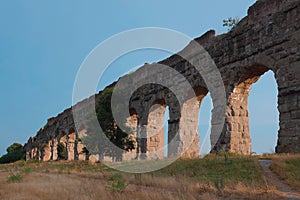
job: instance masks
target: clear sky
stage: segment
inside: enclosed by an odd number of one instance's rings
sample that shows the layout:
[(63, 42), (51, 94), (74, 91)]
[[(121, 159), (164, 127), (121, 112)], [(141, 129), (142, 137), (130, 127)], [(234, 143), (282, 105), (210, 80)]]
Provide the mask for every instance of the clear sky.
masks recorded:
[[(225, 1), (219, 0), (201, 1), (197, 0), (183, 1), (156, 0), (146, 1), (137, 0), (125, 1), (92, 1), (69, 0), (62, 1), (58, 0), (47, 1), (31, 0), (23, 1), (17, 0), (15, 1), (0, 1), (0, 88), (1, 92), (0, 105), (0, 154), (5, 153), (6, 147), (15, 141), (25, 143), (29, 137), (35, 135), (38, 130), (45, 125), (47, 119), (61, 112), (72, 105), (72, 89), (76, 74), (83, 60), (95, 46), (109, 37), (122, 31), (134, 28), (149, 27), (158, 27), (174, 29), (194, 38), (199, 36), (210, 29), (215, 29), (219, 35), (228, 29), (222, 27), (222, 20), (231, 16), (237, 16), (242, 17), (246, 15), (248, 7), (253, 4), (256, 0), (240, 0)], [(266, 146), (270, 149), (274, 147), (278, 126), (278, 115), (276, 111), (276, 88), (273, 76), (265, 76), (253, 89), (250, 99), (251, 125), (254, 134), (253, 142), (257, 141), (254, 151), (265, 151)], [(134, 66), (139, 66), (146, 62), (158, 61), (169, 55), (164, 52), (154, 51), (144, 51), (135, 53), (114, 63), (109, 74), (98, 87), (100, 88), (116, 79)], [(201, 108), (202, 115), (200, 126), (207, 126), (210, 111), (209, 100)], [(261, 138), (268, 138), (263, 143)]]

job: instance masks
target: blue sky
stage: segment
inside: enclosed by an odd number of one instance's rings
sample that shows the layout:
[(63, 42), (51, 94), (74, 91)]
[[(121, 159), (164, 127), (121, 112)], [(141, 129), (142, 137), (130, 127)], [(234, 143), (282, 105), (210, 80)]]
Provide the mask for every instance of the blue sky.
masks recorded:
[[(148, 1), (135, 0), (127, 1), (108, 1), (102, 2), (94, 0), (88, 1), (71, 0), (61, 1), (56, 0), (46, 1), (31, 0), (25, 1), (18, 0), (14, 1), (0, 1), (0, 89), (2, 93), (0, 100), (0, 154), (5, 153), (6, 147), (15, 141), (25, 143), (29, 137), (35, 135), (38, 130), (45, 125), (47, 119), (61, 112), (72, 104), (72, 89), (77, 71), (84, 59), (95, 46), (109, 37), (122, 31), (134, 28), (149, 27), (158, 27), (174, 29), (194, 38), (199, 36), (210, 29), (215, 29), (219, 34), (227, 31), (222, 26), (222, 20), (231, 16), (237, 16), (242, 17), (246, 15), (248, 7), (253, 4), (256, 0), (232, 1), (211, 0), (207, 1), (192, 0), (187, 2), (181, 1), (156, 0)], [(276, 102), (276, 87), (272, 76), (267, 76), (254, 87), (250, 100), (251, 124), (256, 127), (252, 129), (260, 136), (253, 136), (257, 142), (257, 151), (263, 151), (267, 142), (262, 143), (259, 138), (266, 137), (270, 134), (276, 140), (278, 115), (275, 107), (269, 101)], [(134, 67), (139, 66), (146, 62), (158, 61), (168, 56), (165, 52), (151, 50), (131, 54), (117, 61), (112, 65), (108, 74), (98, 88), (103, 88), (106, 83), (110, 83)], [(204, 119), (200, 124), (204, 126), (207, 125), (210, 111), (209, 103), (203, 104), (201, 110)], [(275, 145), (268, 140), (270, 148)], [(120, 70), (120, 65), (125, 66)]]

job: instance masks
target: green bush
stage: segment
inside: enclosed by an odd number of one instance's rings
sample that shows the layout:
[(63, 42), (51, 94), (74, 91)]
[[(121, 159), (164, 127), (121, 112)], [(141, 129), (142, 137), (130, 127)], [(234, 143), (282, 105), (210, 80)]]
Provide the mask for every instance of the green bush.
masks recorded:
[(126, 187), (125, 182), (121, 175), (122, 174), (117, 173), (112, 175), (111, 175), (108, 182), (107, 189), (111, 190), (113, 192), (119, 192), (123, 191)]
[(17, 181), (19, 183), (23, 181), (23, 178), (21, 174), (13, 174), (8, 177), (8, 182), (16, 183)]

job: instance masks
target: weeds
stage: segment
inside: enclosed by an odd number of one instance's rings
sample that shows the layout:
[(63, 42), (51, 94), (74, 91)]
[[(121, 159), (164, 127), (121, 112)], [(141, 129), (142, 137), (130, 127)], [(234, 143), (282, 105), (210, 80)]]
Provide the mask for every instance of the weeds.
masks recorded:
[(135, 175), (134, 173), (135, 180), (138, 180), (136, 181), (141, 182), (142, 176), (142, 174), (140, 173), (136, 173)]
[(110, 176), (106, 189), (107, 188), (109, 190), (113, 192), (120, 192), (125, 190), (126, 186), (125, 184), (125, 180), (123, 179), (121, 174), (120, 173), (116, 173)]
[(217, 190), (222, 194), (223, 194), (223, 191), (225, 187), (225, 182), (223, 177), (221, 177), (217, 178), (214, 182), (214, 184)]
[(24, 168), (23, 171), (25, 174), (29, 174), (31, 172), (31, 168)]
[(23, 181), (23, 179), (22, 175), (18, 173), (19, 174), (13, 174), (8, 177), (8, 182), (15, 183), (19, 183)]

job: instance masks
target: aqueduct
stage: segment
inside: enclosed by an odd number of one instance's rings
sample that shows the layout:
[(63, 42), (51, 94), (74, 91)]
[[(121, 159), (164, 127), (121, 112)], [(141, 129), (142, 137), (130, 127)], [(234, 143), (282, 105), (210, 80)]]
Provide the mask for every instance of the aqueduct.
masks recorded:
[[(200, 37), (194, 40), (202, 45), (211, 56), (218, 68), (224, 82), (226, 94), (226, 106), (225, 121), (221, 135), (213, 150), (222, 150), (245, 154), (251, 154), (251, 142), (249, 126), (248, 98), (251, 87), (264, 73), (270, 70), (274, 72), (278, 88), (278, 108), (280, 115), (280, 120), (276, 153), (300, 153), (300, 0), (258, 0), (248, 11), (248, 16), (243, 19), (235, 29), (225, 34), (216, 36), (215, 31), (209, 31)], [(137, 152), (148, 154), (159, 149), (164, 149), (162, 122), (167, 105), (170, 109), (170, 114), (168, 123), (169, 139), (171, 139), (176, 131), (197, 131), (198, 119), (190, 119), (186, 121), (182, 121), (184, 115), (189, 115), (191, 111), (199, 112), (202, 100), (209, 91), (203, 79), (190, 62), (177, 55), (174, 55), (158, 63), (167, 65), (181, 73), (191, 84), (198, 99), (185, 102), (185, 109), (179, 110), (173, 94), (168, 89), (158, 85), (152, 84), (139, 88), (132, 97), (130, 103), (130, 112), (132, 116), (127, 122), (138, 133), (144, 132), (153, 136), (147, 139), (138, 141)], [(57, 160), (57, 144), (61, 142), (66, 143), (68, 159), (85, 159), (85, 155), (81, 151), (83, 145), (79, 139), (85, 132), (84, 124), (76, 129), (71, 107), (56, 117), (49, 119), (45, 127), (41, 129), (36, 136), (29, 139), (25, 146), (27, 159), (34, 158), (45, 160)], [(82, 114), (82, 119), (92, 105), (90, 98), (73, 106)], [(194, 157), (199, 155), (199, 137), (195, 137), (191, 148), (182, 156)], [(163, 151), (159, 151), (158, 157), (163, 157)], [(171, 150), (167, 153), (172, 154)]]

